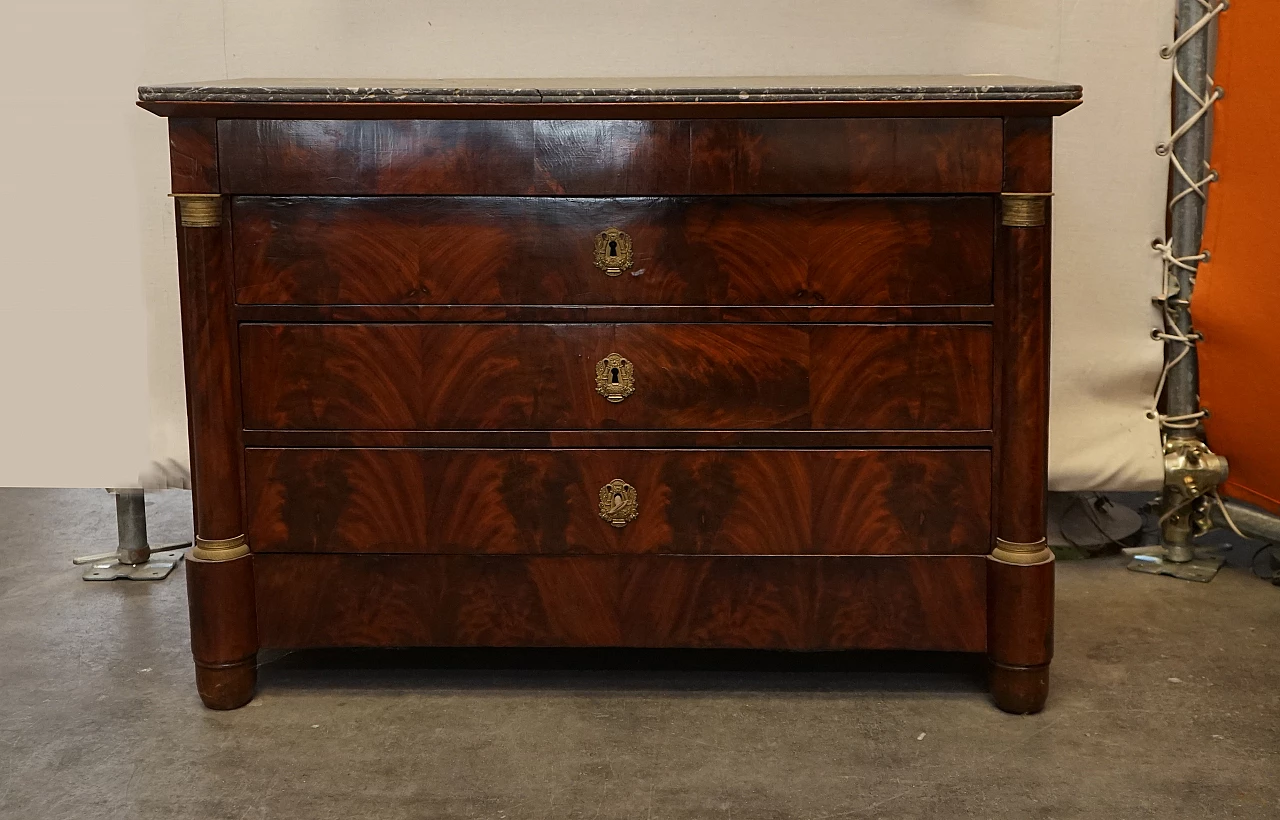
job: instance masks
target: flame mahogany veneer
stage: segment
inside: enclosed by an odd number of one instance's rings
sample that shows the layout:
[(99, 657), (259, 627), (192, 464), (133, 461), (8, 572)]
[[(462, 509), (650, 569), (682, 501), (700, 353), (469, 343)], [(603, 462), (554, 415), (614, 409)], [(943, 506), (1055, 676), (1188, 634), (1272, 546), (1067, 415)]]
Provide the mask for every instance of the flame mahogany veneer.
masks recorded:
[[(145, 106), (170, 117), (172, 189), (180, 197), (179, 260), (198, 551), (187, 567), (198, 692), (210, 708), (236, 708), (252, 698), (258, 649), (335, 646), (589, 646), (951, 650), (987, 654), (996, 704), (1013, 712), (1037, 712), (1045, 703), (1052, 638), (1052, 560), (1024, 561), (1044, 535), (1048, 325), (1048, 222), (1011, 225), (1001, 193), (1051, 193), (1051, 116), (1076, 105), (1078, 90), (1057, 86), (1026, 93), (985, 85), (909, 97), (812, 94), (792, 104), (756, 94), (741, 104), (625, 95), (599, 103), (420, 96), (414, 101), (242, 97), (243, 90), (147, 89)], [(614, 402), (597, 391), (597, 362), (615, 352), (631, 365), (601, 372)], [(608, 257), (596, 265), (596, 236), (611, 227), (624, 233)], [(230, 550), (245, 535), (250, 554)]]

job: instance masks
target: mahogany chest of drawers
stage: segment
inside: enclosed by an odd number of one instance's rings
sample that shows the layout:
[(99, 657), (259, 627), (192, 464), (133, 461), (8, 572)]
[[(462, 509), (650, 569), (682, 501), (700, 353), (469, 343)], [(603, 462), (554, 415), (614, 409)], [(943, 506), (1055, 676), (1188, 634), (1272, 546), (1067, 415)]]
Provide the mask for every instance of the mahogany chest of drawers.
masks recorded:
[(435, 645), (919, 649), (986, 653), (995, 703), (1017, 713), (1043, 707), (1051, 652), (1053, 559), (1044, 542), (1051, 118), (1079, 103), (1081, 89), (1006, 77), (700, 81), (671, 88), (590, 88), (587, 83), (449, 85), (250, 81), (141, 88), (141, 105), (170, 119), (197, 540), (187, 568), (197, 688), (208, 707), (236, 708), (252, 697), (259, 648)]

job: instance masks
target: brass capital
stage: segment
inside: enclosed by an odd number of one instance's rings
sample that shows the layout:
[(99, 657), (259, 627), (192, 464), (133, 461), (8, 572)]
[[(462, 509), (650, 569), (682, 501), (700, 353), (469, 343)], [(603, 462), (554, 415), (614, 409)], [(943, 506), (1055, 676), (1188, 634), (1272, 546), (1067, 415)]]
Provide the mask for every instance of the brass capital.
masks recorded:
[(216, 227), (221, 224), (222, 216), (221, 195), (208, 193), (190, 194), (169, 194), (177, 201), (180, 221), (182, 226), (196, 228)]
[(249, 549), (245, 535), (241, 534), (229, 539), (205, 539), (197, 536), (190, 554), (191, 558), (207, 561), (229, 561), (249, 554)]
[(1041, 539), (1035, 542), (1028, 543), (1007, 541), (1003, 539), (997, 538), (995, 547), (990, 555), (992, 559), (1012, 564), (1025, 565), (1032, 565), (1044, 563), (1054, 559), (1052, 551), (1048, 548), (1046, 539)]
[(1053, 193), (1002, 193), (1002, 225), (1010, 227), (1038, 227), (1046, 224), (1046, 202)]

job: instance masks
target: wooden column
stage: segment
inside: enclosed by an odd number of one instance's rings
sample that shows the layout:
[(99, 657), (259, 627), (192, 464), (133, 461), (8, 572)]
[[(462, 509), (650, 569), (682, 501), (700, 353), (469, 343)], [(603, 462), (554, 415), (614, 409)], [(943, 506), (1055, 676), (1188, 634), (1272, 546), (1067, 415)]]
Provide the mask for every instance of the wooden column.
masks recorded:
[(188, 558), (187, 575), (192, 644), (198, 692), (206, 706), (216, 709), (235, 709), (251, 700), (256, 680), (257, 632), (252, 558), (246, 543), (242, 500), (242, 450), (236, 326), (234, 317), (228, 199), (219, 195), (215, 120), (171, 119), (170, 124), (172, 184), (177, 206), (177, 235), (196, 544)]
[(991, 693), (998, 707), (1013, 713), (1032, 713), (1043, 709), (1048, 689), (1048, 670), (1052, 652), (1054, 562), (1045, 540), (1048, 438), (1050, 202), (1052, 187), (1052, 120), (1048, 118), (1005, 119), (1004, 174), (998, 232), (998, 307), (1001, 331), (997, 434), (996, 540), (988, 562), (988, 651)]

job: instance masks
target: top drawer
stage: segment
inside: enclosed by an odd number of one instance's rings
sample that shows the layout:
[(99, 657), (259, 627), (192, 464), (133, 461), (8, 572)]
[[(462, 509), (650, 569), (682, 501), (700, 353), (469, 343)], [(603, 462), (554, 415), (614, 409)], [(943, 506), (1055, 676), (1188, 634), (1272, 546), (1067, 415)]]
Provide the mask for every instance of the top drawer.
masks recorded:
[(984, 305), (992, 303), (993, 197), (702, 197), (654, 198), (442, 197), (237, 197), (232, 201), (237, 301), (244, 304), (381, 305), (492, 305), (875, 306)]
[(590, 196), (660, 196), (714, 194), (773, 195), (999, 193), (1002, 181), (1003, 126), (1000, 118), (861, 118), (847, 119), (580, 120), (219, 120), (218, 163), (223, 194), (323, 195), (422, 194)]

